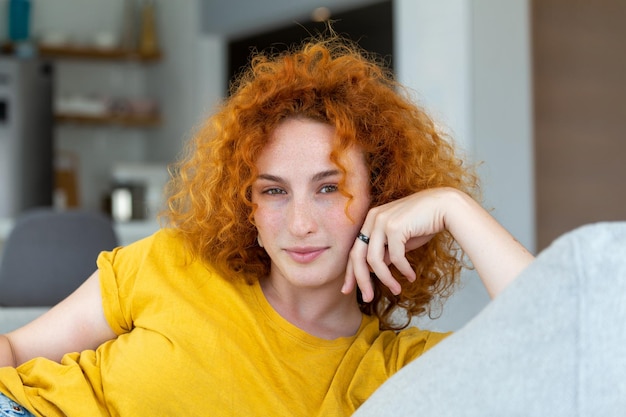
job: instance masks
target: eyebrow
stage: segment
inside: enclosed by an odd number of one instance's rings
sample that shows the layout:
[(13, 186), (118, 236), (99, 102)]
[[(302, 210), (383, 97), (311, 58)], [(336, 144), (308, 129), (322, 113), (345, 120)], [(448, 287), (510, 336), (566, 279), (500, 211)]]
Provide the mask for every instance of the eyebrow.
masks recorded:
[[(311, 178), (311, 181), (317, 182), (333, 176), (339, 175), (342, 173), (336, 169), (331, 170), (323, 171), (316, 174)], [(284, 183), (285, 181), (284, 179), (278, 176), (273, 175), (269, 174), (258, 174), (257, 180), (261, 179), (270, 181), (275, 182)]]

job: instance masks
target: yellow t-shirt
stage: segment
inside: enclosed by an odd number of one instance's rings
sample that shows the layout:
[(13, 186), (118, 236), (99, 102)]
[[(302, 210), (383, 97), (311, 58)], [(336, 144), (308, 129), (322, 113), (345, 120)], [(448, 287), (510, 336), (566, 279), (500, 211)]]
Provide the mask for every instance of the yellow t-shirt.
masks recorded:
[(400, 368), (446, 336), (412, 328), (399, 332), (379, 331), (377, 318), (364, 316), (357, 336), (326, 340), (308, 334), (286, 321), (269, 305), (258, 284), (227, 281), (198, 261), (191, 261), (183, 245), (171, 231), (163, 230), (150, 237), (129, 246), (100, 254), (98, 261), (105, 316), (118, 337), (101, 345), (97, 350), (67, 354), (60, 363), (36, 358), (16, 368), (0, 368), (0, 389), (37, 414), (44, 416), (133, 416), (344, 416), (352, 414), (380, 385)]

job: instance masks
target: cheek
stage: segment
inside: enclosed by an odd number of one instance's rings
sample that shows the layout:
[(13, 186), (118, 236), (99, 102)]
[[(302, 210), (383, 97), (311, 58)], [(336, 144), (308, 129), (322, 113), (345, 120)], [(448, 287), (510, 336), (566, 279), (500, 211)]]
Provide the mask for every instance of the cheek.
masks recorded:
[(260, 236), (269, 236), (276, 233), (279, 229), (279, 225), (283, 223), (280, 214), (276, 210), (272, 210), (262, 205), (258, 205), (254, 215), (254, 221), (258, 232)]
[(371, 194), (367, 172), (364, 167), (360, 171), (347, 181), (347, 186), (353, 196), (353, 198), (349, 206), (348, 210), (350, 218), (354, 221), (355, 227), (360, 228), (364, 221), (369, 211), (371, 200)]
[(370, 199), (369, 194), (369, 190), (365, 187), (363, 187), (353, 200), (349, 208), (349, 212), (350, 216), (353, 220), (356, 228), (360, 228), (364, 221), (369, 211)]
[(369, 210), (369, 199), (362, 199), (361, 201), (357, 202), (351, 207), (350, 214), (359, 228), (362, 225), (366, 217)]
[(348, 209), (349, 217), (346, 212), (345, 201), (342, 205), (338, 205), (331, 213), (327, 213), (325, 217), (327, 220), (327, 227), (338, 232), (342, 239), (349, 243), (356, 235), (361, 227), (367, 212), (367, 203), (365, 204), (355, 201)]

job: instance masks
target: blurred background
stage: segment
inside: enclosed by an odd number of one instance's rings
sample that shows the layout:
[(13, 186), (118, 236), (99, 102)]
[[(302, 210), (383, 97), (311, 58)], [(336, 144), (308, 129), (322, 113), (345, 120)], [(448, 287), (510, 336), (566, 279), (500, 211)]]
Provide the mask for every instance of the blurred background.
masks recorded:
[[(562, 233), (589, 222), (626, 219), (626, 166), (625, 43), (626, 2), (619, 0), (385, 0), (227, 0), (107, 0), (0, 0), (0, 243), (10, 230), (13, 218), (31, 206), (49, 204), (62, 209), (76, 207), (101, 210), (113, 216), (123, 244), (152, 233), (158, 226), (155, 216), (162, 204), (161, 189), (167, 178), (167, 164), (175, 160), (187, 138), (227, 93), (229, 80), (245, 64), (252, 48), (282, 48), (324, 28), (324, 20), (333, 19), (337, 31), (357, 41), (365, 48), (381, 55), (419, 102), (455, 140), (470, 162), (480, 164), (486, 206), (523, 244), (537, 253)], [(453, 329), (481, 308), (488, 298), (472, 273), (467, 274), (462, 291), (450, 301), (437, 325)]]

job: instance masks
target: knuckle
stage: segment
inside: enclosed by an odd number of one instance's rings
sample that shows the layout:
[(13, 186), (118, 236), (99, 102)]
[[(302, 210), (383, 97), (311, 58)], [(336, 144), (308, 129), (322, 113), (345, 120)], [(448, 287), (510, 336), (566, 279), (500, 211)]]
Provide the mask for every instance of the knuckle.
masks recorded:
[(398, 264), (403, 262), (405, 258), (404, 255), (402, 255), (395, 253), (390, 253), (389, 255), (389, 259), (394, 265), (398, 265)]
[(366, 255), (366, 259), (369, 265), (370, 264), (372, 266), (378, 265), (379, 264), (379, 260), (371, 253), (369, 253)]
[(388, 235), (391, 235), (390, 234), (394, 235), (402, 231), (403, 227), (403, 223), (397, 219), (393, 218), (390, 218), (386, 223), (386, 230)]

